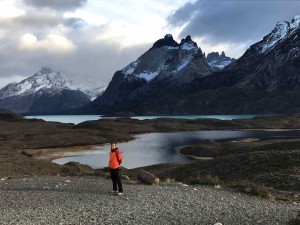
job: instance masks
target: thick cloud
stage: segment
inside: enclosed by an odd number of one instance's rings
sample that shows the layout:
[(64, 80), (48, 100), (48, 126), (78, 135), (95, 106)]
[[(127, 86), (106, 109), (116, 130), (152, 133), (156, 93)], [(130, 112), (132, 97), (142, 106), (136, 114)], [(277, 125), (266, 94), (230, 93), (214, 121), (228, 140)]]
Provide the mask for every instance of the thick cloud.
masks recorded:
[(262, 37), (268, 34), (275, 26), (276, 22), (281, 21), (290, 21), (295, 15), (300, 14), (300, 1), (258, 1), (254, 0), (250, 1), (226, 1), (198, 0), (195, 2), (186, 4), (174, 12), (168, 19), (169, 25), (172, 27), (177, 27), (184, 26), (179, 36), (186, 36), (188, 33), (194, 37), (202, 38), (203, 42), (209, 45), (214, 45), (222, 43), (233, 44), (252, 43), (262, 39)]
[[(0, 61), (4, 63), (0, 63), (0, 89), (9, 79), (15, 73), (15, 79), (32, 75), (39, 70), (42, 66), (46, 66), (55, 69), (64, 71), (76, 80), (84, 80), (88, 79), (97, 82), (108, 83), (116, 70), (121, 69), (133, 61), (150, 47), (148, 44), (142, 45), (137, 45), (123, 48), (117, 42), (110, 40), (97, 40), (93, 39), (97, 33), (101, 35), (102, 30), (96, 30), (88, 28), (84, 31), (74, 29), (63, 37), (50, 35), (44, 38), (40, 38), (30, 33), (25, 34), (21, 36), (15, 35), (5, 39), (5, 45), (0, 46)], [(70, 41), (70, 47), (66, 42)], [(85, 38), (88, 35), (90, 39)]]
[(108, 83), (115, 71), (124, 67), (134, 60), (145, 51), (151, 47), (147, 44), (143, 45), (121, 46), (118, 40), (100, 39), (109, 29), (109, 23), (102, 26), (95, 27), (87, 25), (82, 19), (76, 18), (65, 18), (59, 13), (55, 12), (47, 13), (30, 11), (32, 12), (16, 17), (10, 18), (0, 18), (0, 88), (10, 82), (16, 81), (34, 74), (43, 66), (47, 66), (54, 69), (62, 70), (77, 80), (93, 80), (97, 83)]
[(0, 18), (0, 30), (2, 29), (8, 31), (10, 35), (15, 34), (21, 34), (28, 31), (42, 35), (42, 34), (46, 34), (49, 30), (64, 26), (65, 28), (76, 29), (80, 28), (86, 24), (82, 19), (73, 17), (71, 18), (64, 18), (61, 14), (54, 12), (50, 12), (46, 14), (42, 12), (31, 12), (17, 17), (9, 18)]
[(45, 9), (43, 8), (48, 8), (60, 11), (68, 11), (76, 9), (83, 6), (87, 1), (88, 0), (24, 0), (25, 3), (31, 6), (38, 8)]
[(107, 84), (111, 79), (115, 71), (121, 69), (133, 61), (150, 48), (153, 42), (164, 35), (165, 31), (159, 24), (164, 23), (166, 16), (172, 11), (164, 9), (166, 5), (171, 5), (174, 10), (188, 0), (148, 1), (144, 2), (137, 0), (130, 1), (130, 5), (121, 0), (107, 2), (95, 0), (24, 0), (12, 1), (8, 0), (4, 5), (7, 9), (7, 16), (0, 16), (0, 88), (9, 83), (32, 75), (44, 66), (61, 70), (78, 80), (93, 80), (97, 83), (101, 82)]

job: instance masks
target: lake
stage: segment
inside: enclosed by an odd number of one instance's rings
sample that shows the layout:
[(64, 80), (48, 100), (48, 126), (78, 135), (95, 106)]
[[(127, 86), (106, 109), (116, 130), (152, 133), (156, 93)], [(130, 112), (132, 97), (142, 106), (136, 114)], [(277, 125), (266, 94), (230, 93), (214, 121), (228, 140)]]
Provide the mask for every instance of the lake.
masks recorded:
[[(205, 139), (219, 140), (232, 140), (244, 138), (258, 138), (262, 140), (286, 138), (294, 138), (300, 136), (300, 131), (296, 130), (286, 131), (276, 131), (254, 130), (239, 131), (223, 130), (214, 130), (212, 131), (191, 131), (168, 133), (152, 133), (136, 135), (136, 139), (125, 143), (119, 143), (118, 146), (122, 153), (124, 158), (123, 166), (127, 168), (134, 168), (156, 164), (167, 163), (189, 162), (193, 159), (182, 155), (177, 154), (177, 149), (181, 146), (196, 144)], [(69, 156), (53, 160), (53, 162), (60, 164), (64, 164), (71, 161), (77, 162), (88, 165), (94, 168), (102, 168), (107, 166), (108, 160), (108, 156), (110, 149), (110, 145), (108, 144), (103, 146), (97, 146), (88, 151), (69, 153)]]
[[(34, 116), (27, 116), (24, 118), (31, 119), (42, 119), (46, 121), (58, 122), (67, 123), (72, 123), (77, 124), (82, 122), (91, 120), (108, 119), (117, 118), (115, 117), (103, 117), (100, 115), (36, 115)], [(209, 118), (216, 119), (224, 120), (241, 119), (246, 119), (254, 117), (258, 115), (254, 115), (248, 114), (250, 115), (197, 115), (175, 116), (140, 116), (132, 117), (130, 118), (141, 120), (149, 119), (166, 118), (171, 118), (190, 119), (205, 119)]]

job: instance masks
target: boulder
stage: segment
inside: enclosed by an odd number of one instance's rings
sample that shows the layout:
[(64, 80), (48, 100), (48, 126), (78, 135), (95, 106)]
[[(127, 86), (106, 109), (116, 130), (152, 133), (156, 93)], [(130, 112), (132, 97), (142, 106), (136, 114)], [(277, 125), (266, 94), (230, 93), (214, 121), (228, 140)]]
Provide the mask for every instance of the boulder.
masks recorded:
[(126, 175), (121, 175), (121, 179), (128, 181), (130, 181), (130, 178)]
[(142, 170), (138, 173), (137, 178), (138, 180), (143, 183), (148, 184), (157, 184), (159, 183), (159, 179), (156, 176), (149, 172)]

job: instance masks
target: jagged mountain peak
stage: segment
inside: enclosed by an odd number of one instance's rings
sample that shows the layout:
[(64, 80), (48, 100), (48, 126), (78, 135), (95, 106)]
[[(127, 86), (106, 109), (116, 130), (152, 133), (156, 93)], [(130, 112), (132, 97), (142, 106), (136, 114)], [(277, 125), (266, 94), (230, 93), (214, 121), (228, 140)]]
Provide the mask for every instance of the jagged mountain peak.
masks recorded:
[(221, 54), (218, 52), (212, 52), (207, 54), (207, 59), (210, 60), (210, 58), (216, 58), (214, 57), (223, 58), (227, 57), (224, 51), (222, 51)]
[(156, 49), (154, 48), (169, 47), (178, 47), (186, 45), (191, 45), (195, 47), (198, 47), (196, 42), (193, 41), (190, 35), (188, 35), (184, 38), (182, 38), (180, 43), (177, 43), (173, 38), (172, 34), (166, 34), (164, 37), (164, 38), (157, 40), (149, 50)]
[(210, 66), (215, 70), (217, 70), (217, 71), (222, 69), (236, 60), (227, 56), (226, 55), (224, 51), (222, 51), (220, 55), (219, 52), (212, 52), (207, 54), (207, 61)]
[(160, 48), (166, 46), (174, 47), (178, 47), (180, 45), (172, 38), (174, 37), (170, 34), (166, 34), (164, 37), (164, 38), (157, 40), (149, 50), (155, 49), (156, 48)]
[(190, 35), (187, 35), (186, 38), (181, 39), (181, 41), (179, 45), (184, 45), (185, 43), (192, 44), (197, 47), (197, 43), (193, 41)]
[(150, 81), (156, 77), (160, 74), (168, 74), (168, 76), (176, 73), (183, 69), (193, 58), (198, 56), (202, 56), (202, 52), (200, 48), (198, 48), (197, 43), (193, 41), (190, 35), (187, 36), (181, 40), (180, 45), (176, 42), (171, 34), (166, 34), (163, 38), (156, 41), (150, 49), (136, 60), (124, 68), (123, 68), (122, 72), (127, 78), (132, 79), (142, 79), (146, 81)]
[(172, 39), (173, 41), (173, 35), (171, 34), (166, 34), (164, 37), (164, 39)]
[(192, 39), (190, 35), (187, 35), (186, 38), (181, 39), (181, 43), (186, 42), (191, 42), (192, 40)]
[[(198, 47), (197, 43), (193, 41), (190, 35), (187, 35), (186, 38), (181, 39), (181, 41), (179, 45), (182, 49), (191, 49), (198, 48)], [(200, 48), (199, 47), (199, 51), (202, 52)]]

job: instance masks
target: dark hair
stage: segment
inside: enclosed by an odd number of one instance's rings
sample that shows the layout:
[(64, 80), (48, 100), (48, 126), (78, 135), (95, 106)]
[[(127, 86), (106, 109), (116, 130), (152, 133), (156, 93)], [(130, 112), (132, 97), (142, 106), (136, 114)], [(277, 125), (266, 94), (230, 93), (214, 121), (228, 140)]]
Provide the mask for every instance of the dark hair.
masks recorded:
[(110, 144), (112, 145), (113, 144), (118, 144), (114, 141), (113, 140)]

